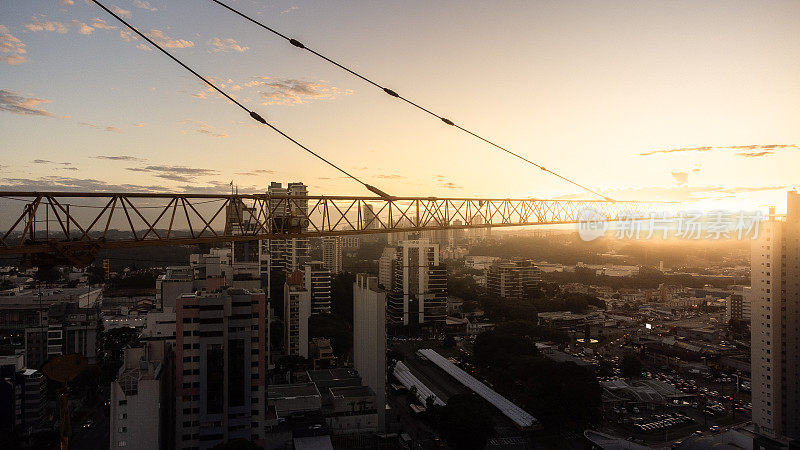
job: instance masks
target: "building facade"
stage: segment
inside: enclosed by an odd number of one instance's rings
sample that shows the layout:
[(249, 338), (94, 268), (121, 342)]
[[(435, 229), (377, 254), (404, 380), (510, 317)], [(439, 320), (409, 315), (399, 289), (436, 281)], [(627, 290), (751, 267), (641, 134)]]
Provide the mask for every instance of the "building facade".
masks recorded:
[(219, 443), (239, 438), (263, 445), (265, 410), (266, 360), (267, 347), (266, 330), (266, 301), (264, 293), (230, 288), (223, 292), (182, 295), (176, 305), (175, 392), (175, 449), (208, 449)]
[(324, 266), (323, 262), (319, 261), (312, 261), (307, 263), (303, 266), (305, 289), (310, 293), (311, 301), (311, 314), (327, 314), (331, 312), (331, 271)]
[(375, 394), (375, 403), (378, 415), (378, 429), (381, 433), (385, 431), (385, 410), (382, 406), (386, 401), (386, 292), (378, 286), (377, 278), (358, 273), (354, 285), (353, 314), (353, 360), (354, 366), (362, 378), (364, 385), (369, 386)]
[[(405, 327), (416, 329), (423, 327), (432, 328), (443, 326), (446, 316), (447, 283), (446, 268), (439, 262), (439, 246), (425, 239), (403, 241), (398, 245), (393, 269), (394, 277), (393, 287), (387, 297), (387, 320), (394, 329)], [(380, 279), (384, 279), (386, 274), (381, 274)]]
[(757, 432), (776, 437), (800, 438), (800, 354), (800, 259), (800, 195), (793, 191), (788, 193), (787, 216), (779, 219), (771, 213), (767, 221), (763, 223), (752, 248), (751, 267), (751, 285), (753, 302), (751, 308), (752, 417)]
[(341, 236), (333, 236), (331, 237), (326, 237), (322, 238), (322, 243), (323, 265), (327, 269), (333, 274), (340, 274), (343, 270), (343, 245)]

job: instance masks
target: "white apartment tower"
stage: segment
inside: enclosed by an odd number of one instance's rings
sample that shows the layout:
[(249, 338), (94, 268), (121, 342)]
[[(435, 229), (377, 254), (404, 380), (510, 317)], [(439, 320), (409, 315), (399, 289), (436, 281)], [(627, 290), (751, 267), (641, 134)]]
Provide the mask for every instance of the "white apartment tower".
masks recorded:
[(386, 292), (379, 288), (377, 278), (371, 277), (366, 274), (357, 274), (356, 280), (354, 284), (353, 315), (353, 357), (354, 365), (365, 385), (369, 386), (375, 393), (375, 402), (378, 415), (378, 432), (382, 433), (385, 429), (386, 373)]
[(322, 238), (323, 266), (333, 274), (340, 274), (343, 270), (343, 260), (342, 262), (343, 245), (341, 236), (334, 236), (330, 237), (326, 237)]
[(773, 437), (800, 438), (800, 332), (800, 195), (792, 190), (788, 195), (786, 218), (775, 217), (772, 208), (767, 221), (763, 223), (753, 244), (751, 262), (751, 284), (752, 294), (751, 317), (752, 413), (752, 420), (758, 432)]
[[(446, 300), (447, 294), (446, 269), (440, 265), (438, 244), (431, 243), (426, 239), (402, 241), (397, 247), (395, 261), (393, 266), (394, 278), (392, 290), (387, 301), (387, 313), (389, 322), (396, 327), (417, 326), (434, 326), (443, 324), (446, 316)], [(381, 273), (380, 279), (386, 279), (385, 273)]]
[(323, 261), (312, 261), (307, 263), (303, 266), (305, 290), (309, 292), (311, 300), (311, 314), (327, 314), (331, 312), (331, 271), (324, 267)]

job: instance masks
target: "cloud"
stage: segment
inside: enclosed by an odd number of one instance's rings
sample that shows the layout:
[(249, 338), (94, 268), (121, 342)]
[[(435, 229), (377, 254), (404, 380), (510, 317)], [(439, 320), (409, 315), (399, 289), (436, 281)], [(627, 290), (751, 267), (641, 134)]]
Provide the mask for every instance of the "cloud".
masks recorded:
[(145, 127), (146, 125), (146, 123), (140, 122), (136, 123), (134, 123), (133, 126), (138, 128)]
[(49, 112), (37, 106), (44, 103), (49, 103), (49, 100), (32, 97), (25, 97), (13, 91), (2, 89), (0, 92), (0, 110), (22, 115), (28, 115), (50, 117), (56, 117), (55, 114)]
[(142, 167), (134, 167), (126, 168), (126, 170), (136, 172), (148, 173), (156, 177), (172, 181), (187, 182), (191, 182), (195, 177), (202, 176), (214, 176), (220, 174), (216, 170), (201, 168), (193, 168), (182, 166), (153, 165)]
[[(187, 125), (192, 127), (196, 133), (205, 135), (209, 137), (218, 138), (227, 138), (229, 134), (215, 132), (215, 127), (212, 126), (202, 121), (187, 119), (180, 122), (181, 125)], [(191, 131), (186, 129), (182, 130), (182, 134), (187, 134)]]
[(98, 159), (108, 160), (115, 161), (130, 161), (132, 162), (137, 161), (142, 161), (144, 160), (133, 156), (125, 155), (98, 155), (91, 158)]
[(257, 176), (265, 174), (274, 174), (275, 172), (274, 170), (262, 169), (256, 169), (258, 170), (254, 170), (247, 172), (237, 172), (236, 175), (249, 176)]
[(90, 26), (83, 22), (81, 22), (77, 20), (73, 20), (72, 23), (78, 30), (79, 33), (85, 35), (91, 35), (94, 30), (94, 28)]
[(62, 167), (61, 169), (63, 170), (76, 171), (79, 169), (75, 167)]
[(750, 152), (757, 151), (756, 153), (764, 151), (771, 151), (783, 149), (800, 149), (800, 147), (796, 144), (771, 144), (769, 145), (753, 145), (723, 146), (716, 147), (708, 146), (700, 147), (678, 148), (653, 151), (642, 153), (639, 156), (650, 156), (658, 154), (689, 152), (705, 152), (713, 150), (732, 150), (745, 151), (736, 154), (740, 156), (747, 156)]
[(458, 186), (451, 182), (444, 182), (439, 185), (439, 186), (447, 189), (463, 189), (463, 187), (462, 186)]
[(131, 184), (111, 184), (107, 182), (95, 179), (85, 179), (52, 175), (36, 178), (0, 178), (0, 190), (13, 191), (72, 191), (105, 192), (135, 191), (140, 192), (161, 192), (165, 190), (165, 186), (157, 185), (148, 186)]
[(42, 31), (57, 32), (62, 34), (67, 33), (68, 29), (67, 25), (61, 22), (55, 21), (43, 21), (41, 17), (34, 16), (31, 20), (23, 26), (28, 30), (34, 32)]
[(110, 30), (114, 30), (118, 28), (118, 27), (110, 25), (104, 20), (99, 18), (95, 18), (91, 20), (90, 26), (96, 29)]
[(194, 46), (194, 42), (188, 40), (174, 39), (166, 35), (163, 31), (155, 29), (151, 29), (146, 35), (151, 39), (157, 44), (163, 47), (168, 48), (188, 48)]
[(40, 159), (36, 159), (32, 161), (32, 163), (37, 164), (52, 164), (53, 162), (54, 161)]
[(137, 45), (137, 48), (146, 51), (152, 51), (152, 47), (151, 49), (148, 45), (141, 43)]
[(292, 105), (308, 103), (311, 100), (333, 99), (341, 95), (348, 95), (352, 94), (352, 90), (347, 89), (343, 90), (330, 85), (323, 81), (315, 82), (292, 79), (262, 79), (245, 83), (245, 86), (261, 86), (269, 88), (271, 90), (259, 92), (264, 101), (263, 105)]
[(687, 172), (671, 172), (671, 173), (673, 177), (679, 184), (683, 185), (688, 183), (689, 173)]
[(131, 11), (127, 10), (115, 5), (111, 5), (111, 10), (116, 14), (125, 17), (130, 17), (131, 15)]
[(390, 174), (388, 175), (384, 174), (380, 174), (376, 176), (376, 178), (383, 179), (402, 179), (406, 178), (405, 176), (394, 174)]
[(111, 132), (122, 133), (122, 130), (116, 127), (110, 126), (106, 126), (104, 129), (104, 131)]
[(25, 45), (22, 41), (10, 34), (10, 30), (5, 25), (0, 25), (0, 60), (11, 65), (21, 64), (27, 62)]
[(156, 11), (158, 11), (158, 9), (152, 6), (148, 1), (138, 0), (133, 0), (133, 4), (137, 7), (143, 9), (155, 12)]
[(744, 152), (736, 153), (736, 156), (738, 156), (750, 158), (755, 158), (759, 157), (770, 156), (774, 154), (774, 152), (772, 151), (760, 151), (758, 152), (748, 153)]
[(243, 46), (238, 42), (231, 38), (226, 38), (224, 39), (217, 37), (207, 42), (211, 47), (211, 52), (227, 52), (225, 51), (243, 52), (247, 51), (250, 47)]
[(280, 14), (286, 14), (299, 9), (299, 6), (294, 5), (282, 11)]
[(58, 0), (59, 5), (64, 6), (69, 6), (74, 5), (74, 0)]

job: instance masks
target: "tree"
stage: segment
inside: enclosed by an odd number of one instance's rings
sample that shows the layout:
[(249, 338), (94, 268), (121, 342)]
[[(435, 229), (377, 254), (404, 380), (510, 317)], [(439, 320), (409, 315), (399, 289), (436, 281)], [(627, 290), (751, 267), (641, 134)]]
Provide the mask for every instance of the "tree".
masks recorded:
[(631, 353), (626, 353), (622, 358), (620, 364), (620, 368), (622, 376), (628, 378), (636, 377), (640, 376), (643, 370), (643, 366), (639, 358), (635, 354)]
[(332, 314), (315, 314), (308, 319), (309, 338), (322, 337), (330, 339), (335, 355), (340, 358), (346, 357), (352, 349), (352, 327), (349, 323)]
[(476, 339), (473, 347), (475, 356), (479, 364), (484, 367), (491, 368), (495, 367), (500, 368), (507, 367), (512, 360), (527, 356), (533, 356), (539, 354), (533, 343), (529, 338), (511, 333), (503, 330), (491, 330), (480, 334)]
[(451, 348), (455, 347), (456, 343), (456, 342), (453, 336), (448, 334), (444, 338), (442, 342), (443, 347), (447, 348)]
[(433, 400), (426, 402), (428, 406), (425, 417), (441, 434), (453, 448), (472, 450), (483, 449), (492, 432), (492, 410), (486, 402), (475, 394), (459, 394), (452, 396), (444, 407), (433, 404)]

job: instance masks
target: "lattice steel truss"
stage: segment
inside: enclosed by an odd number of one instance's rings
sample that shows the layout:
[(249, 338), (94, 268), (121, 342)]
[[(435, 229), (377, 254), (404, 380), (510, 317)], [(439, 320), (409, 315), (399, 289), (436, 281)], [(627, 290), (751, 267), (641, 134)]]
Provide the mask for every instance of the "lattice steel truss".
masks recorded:
[(0, 254), (36, 254), (47, 253), (67, 256), (83, 253), (95, 253), (98, 249), (228, 242), (237, 241), (342, 235), (578, 223), (588, 209), (611, 221), (632, 217), (645, 219), (654, 211), (666, 211), (672, 205), (659, 202), (617, 202), (531, 199), (501, 199), (396, 197), (389, 200), (376, 197), (341, 196), (303, 196), (256, 194), (235, 194), (225, 195), (203, 194), (36, 192), (0, 192), (0, 230)]

